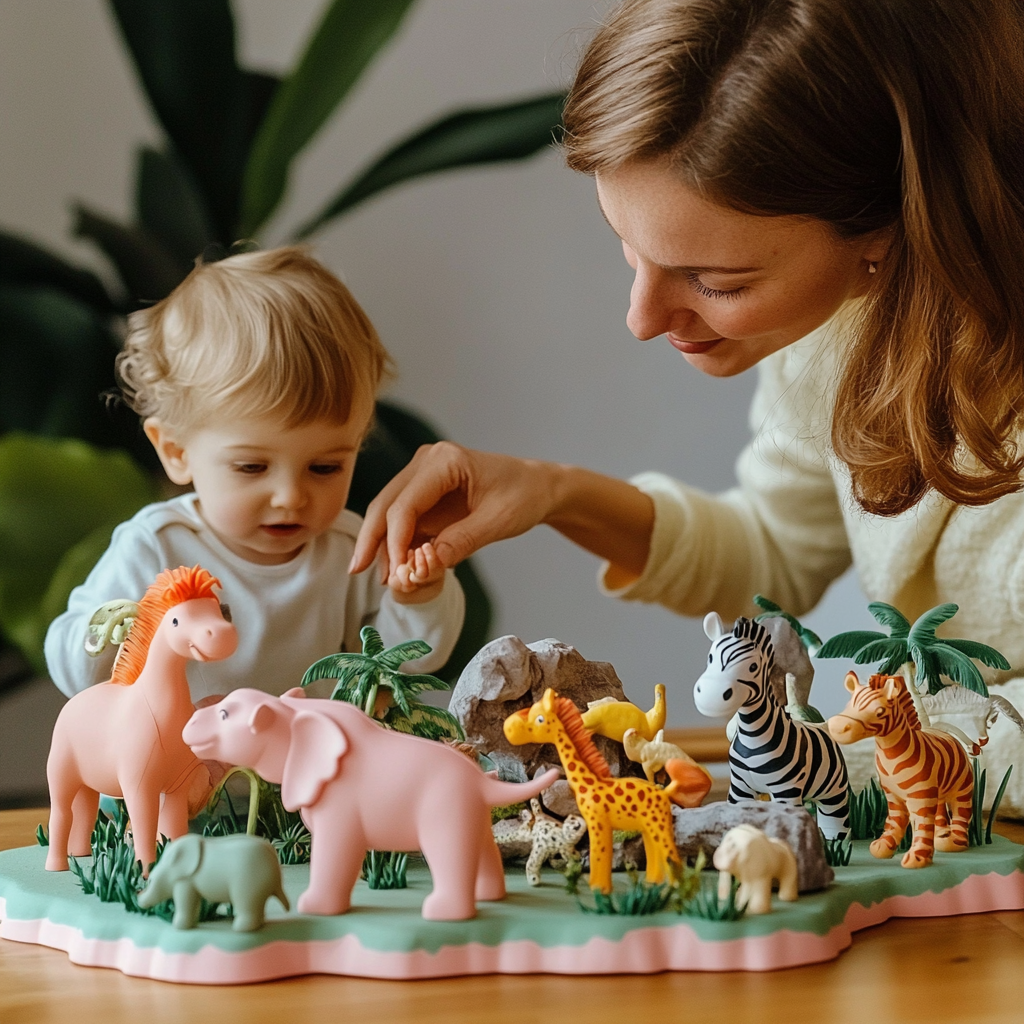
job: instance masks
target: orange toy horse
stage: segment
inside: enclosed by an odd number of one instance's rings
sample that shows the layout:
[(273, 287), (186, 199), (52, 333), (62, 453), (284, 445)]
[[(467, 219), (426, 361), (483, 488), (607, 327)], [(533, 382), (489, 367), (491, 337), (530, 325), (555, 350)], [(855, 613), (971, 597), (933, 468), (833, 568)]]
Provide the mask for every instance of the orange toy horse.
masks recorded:
[(61, 711), (54, 728), (47, 767), (51, 806), (46, 870), (68, 870), (68, 855), (88, 856), (100, 792), (124, 798), (131, 823), (135, 853), (146, 871), (156, 858), (156, 840), (159, 832), (173, 839), (187, 832), (189, 784), (196, 770), (206, 770), (180, 736), (193, 711), (185, 669), (186, 660), (211, 661), (228, 657), (237, 647), (237, 630), (225, 619), (213, 589), (220, 582), (198, 566), (161, 572), (140, 603), (135, 621), (118, 655), (110, 682), (97, 684), (73, 696)]
[(942, 852), (960, 852), (968, 848), (968, 828), (972, 812), (973, 772), (963, 747), (948, 733), (922, 728), (904, 679), (900, 676), (872, 675), (867, 685), (861, 685), (855, 673), (849, 672), (844, 683), (852, 695), (845, 710), (827, 721), (828, 732), (840, 743), (847, 744), (868, 736), (876, 737), (876, 766), (888, 803), (888, 815), (883, 835), (871, 843), (870, 851), (875, 858), (890, 859), (902, 840), (909, 820), (913, 828), (913, 843), (900, 862), (904, 868), (922, 868), (931, 863), (935, 848)]

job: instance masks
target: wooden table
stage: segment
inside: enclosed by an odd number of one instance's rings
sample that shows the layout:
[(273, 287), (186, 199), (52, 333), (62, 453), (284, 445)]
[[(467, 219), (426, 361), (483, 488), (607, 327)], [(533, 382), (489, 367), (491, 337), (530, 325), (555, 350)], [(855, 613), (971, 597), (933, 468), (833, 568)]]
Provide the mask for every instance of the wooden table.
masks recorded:
[[(747, 1024), (752, 1021), (779, 1021), (788, 1024), (893, 1021), (898, 1024), (1024, 1021), (1024, 910), (942, 919), (895, 920), (855, 935), (852, 948), (830, 963), (767, 973), (674, 974), (573, 978), (558, 976), (493, 976), (408, 982), (392, 982), (318, 976), (253, 985), (218, 988), (177, 985), (127, 977), (113, 970), (74, 966), (62, 951), (0, 940), (0, 1024), (204, 1024), (277, 1024), (391, 1022), (418, 1024), (571, 1024), (629, 1024), (633, 1021), (655, 1024)], [(31, 844), (44, 810), (0, 811), (0, 849)], [(998, 831), (1024, 844), (1024, 825), (1000, 823)]]

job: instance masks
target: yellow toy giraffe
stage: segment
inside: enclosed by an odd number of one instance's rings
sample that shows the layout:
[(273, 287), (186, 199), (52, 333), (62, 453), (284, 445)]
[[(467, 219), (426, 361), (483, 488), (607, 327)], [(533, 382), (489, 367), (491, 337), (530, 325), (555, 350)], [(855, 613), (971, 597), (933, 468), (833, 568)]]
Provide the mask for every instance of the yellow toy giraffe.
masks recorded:
[(537, 704), (508, 716), (503, 727), (506, 738), (513, 744), (552, 743), (556, 747), (581, 814), (587, 822), (590, 839), (590, 887), (608, 895), (612, 890), (613, 829), (641, 831), (647, 862), (646, 880), (655, 884), (673, 880), (669, 865), (680, 866), (680, 858), (674, 839), (670, 797), (667, 792), (642, 778), (614, 778), (607, 763), (595, 746), (573, 702), (549, 688)]

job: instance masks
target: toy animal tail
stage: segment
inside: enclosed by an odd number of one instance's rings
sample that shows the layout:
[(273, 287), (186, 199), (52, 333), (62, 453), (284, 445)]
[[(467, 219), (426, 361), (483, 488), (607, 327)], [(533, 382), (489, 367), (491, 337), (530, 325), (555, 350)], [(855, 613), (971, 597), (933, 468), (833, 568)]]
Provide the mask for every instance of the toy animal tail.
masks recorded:
[(553, 768), (527, 783), (514, 783), (501, 781), (489, 775), (484, 775), (483, 795), (486, 802), (491, 806), (503, 806), (526, 801), (537, 796), (560, 777), (559, 769)]
[(664, 767), (671, 781), (665, 788), (665, 792), (674, 803), (685, 808), (698, 807), (711, 789), (712, 779), (708, 771), (692, 760), (674, 758), (667, 761)]

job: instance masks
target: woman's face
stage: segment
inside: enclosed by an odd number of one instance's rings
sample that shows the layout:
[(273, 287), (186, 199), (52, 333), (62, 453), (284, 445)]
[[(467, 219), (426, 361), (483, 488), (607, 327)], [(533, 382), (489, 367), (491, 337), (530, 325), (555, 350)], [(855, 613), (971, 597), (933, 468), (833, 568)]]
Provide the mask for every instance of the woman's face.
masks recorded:
[(730, 376), (746, 370), (770, 354), (803, 337), (828, 320), (846, 300), (865, 293), (872, 281), (868, 264), (884, 258), (885, 238), (879, 233), (848, 240), (840, 239), (828, 225), (815, 219), (790, 216), (760, 216), (739, 212), (710, 202), (679, 181), (677, 174), (661, 161), (637, 162), (597, 176), (598, 199), (607, 221), (621, 239), (626, 260), (636, 272), (626, 324), (637, 338), (646, 341), (664, 334), (692, 365), (713, 376)]

